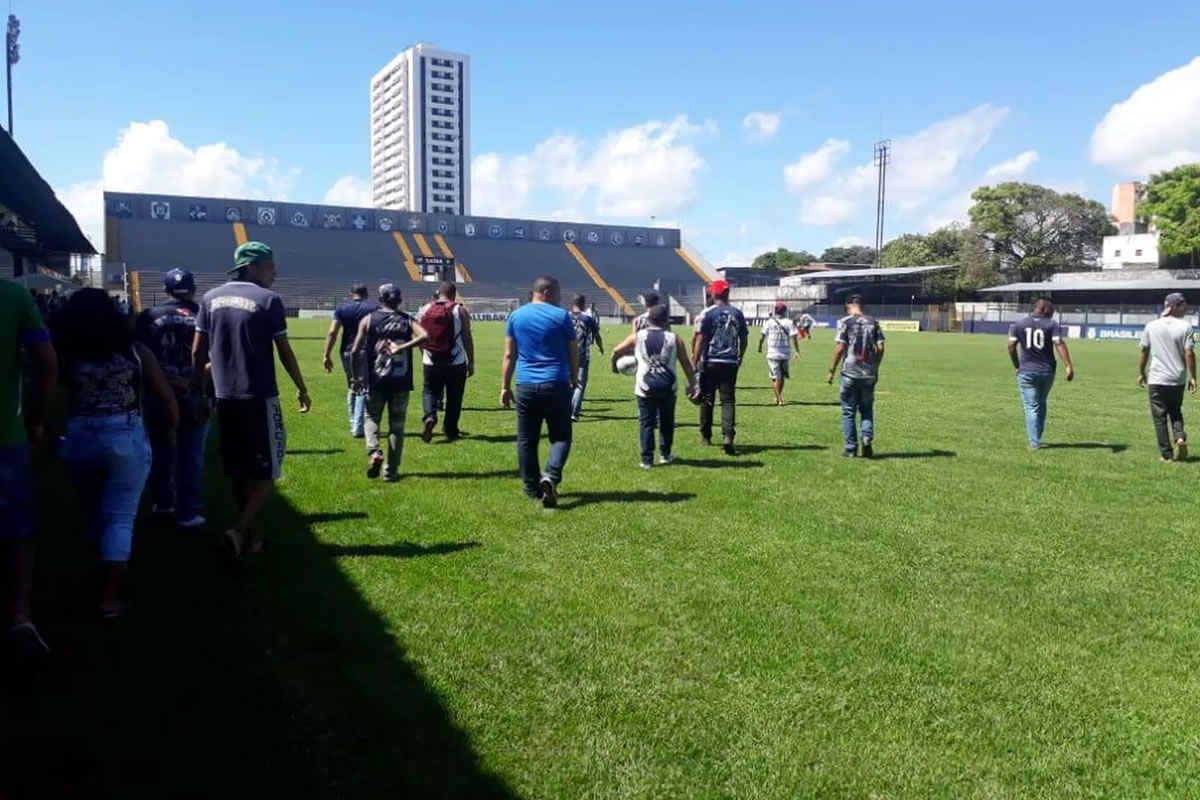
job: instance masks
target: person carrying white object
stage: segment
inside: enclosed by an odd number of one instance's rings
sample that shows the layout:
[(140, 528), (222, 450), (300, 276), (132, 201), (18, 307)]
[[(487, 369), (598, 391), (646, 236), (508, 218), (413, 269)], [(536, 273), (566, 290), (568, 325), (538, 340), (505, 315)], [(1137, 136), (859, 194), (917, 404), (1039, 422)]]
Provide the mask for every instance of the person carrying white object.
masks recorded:
[(799, 342), (795, 325), (787, 315), (787, 306), (781, 302), (776, 302), (774, 309), (774, 314), (764, 322), (757, 352), (762, 353), (764, 341), (767, 345), (767, 360), (769, 377), (772, 382), (775, 406), (784, 406), (782, 395), (785, 382), (790, 377), (789, 362), (792, 358), (799, 358)]

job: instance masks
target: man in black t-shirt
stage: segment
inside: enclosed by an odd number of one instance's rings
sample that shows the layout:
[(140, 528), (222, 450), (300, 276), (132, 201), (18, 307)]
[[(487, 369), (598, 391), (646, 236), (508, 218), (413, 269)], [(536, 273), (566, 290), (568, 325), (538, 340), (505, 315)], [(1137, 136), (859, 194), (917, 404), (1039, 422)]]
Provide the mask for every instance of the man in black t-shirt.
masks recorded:
[(347, 384), (347, 407), (351, 436), (355, 438), (362, 438), (364, 434), (365, 396), (360, 393), (355, 393), (352, 388), (354, 376), (351, 369), (350, 352), (361, 320), (380, 308), (377, 303), (368, 299), (368, 291), (365, 284), (356, 284), (351, 291), (349, 300), (338, 307), (334, 313), (334, 318), (327, 334), (323, 359), (323, 368), (327, 374), (333, 370), (332, 351), (340, 329), (341, 335), (340, 353)]
[[(205, 445), (208, 429), (206, 409), (196, 410), (195, 405), (209, 405), (207, 390), (192, 396), (191, 388), (193, 369), (191, 352), (199, 306), (193, 300), (196, 289), (194, 276), (184, 269), (171, 269), (164, 277), (164, 287), (170, 299), (162, 304), (141, 312), (135, 321), (135, 337), (154, 353), (175, 395), (180, 412), (180, 421), (173, 438), (166, 436), (165, 425), (150, 424), (153, 459), (149, 483), (153, 499), (153, 510), (156, 514), (173, 515), (180, 526), (190, 528), (205, 525), (203, 510)], [(147, 397), (146, 414), (152, 420), (164, 413), (152, 397)]]
[(234, 251), (234, 279), (208, 292), (201, 302), (194, 336), (192, 388), (193, 395), (201, 391), (206, 367), (210, 362), (220, 428), (220, 442), (225, 473), (231, 477), (240, 515), (236, 526), (225, 531), (225, 541), (233, 556), (240, 559), (245, 551), (260, 552), (264, 541), (251, 530), (255, 518), (270, 495), (286, 450), (286, 437), (275, 374), (274, 349), (296, 387), (300, 413), (307, 413), (312, 405), (295, 355), (287, 338), (286, 317), (281, 297), (269, 290), (277, 277), (271, 247), (259, 242), (245, 242)]
[(579, 367), (576, 386), (572, 396), (572, 422), (579, 422), (582, 415), (582, 408), (590, 371), (590, 350), (594, 342), (603, 356), (604, 347), (598, 319), (585, 311), (586, 301), (584, 295), (578, 294), (573, 299), (572, 309), (569, 314), (576, 336), (576, 340), (579, 352)]
[(402, 298), (401, 289), (388, 282), (379, 287), (380, 308), (361, 320), (351, 350), (355, 390), (361, 392), (366, 388), (366, 412), (365, 431), (369, 478), (377, 478), (385, 461), (379, 439), (383, 410), (388, 409), (388, 445), (386, 482), (399, 481), (398, 471), (403, 451), (404, 429), (410, 395), (413, 389), (413, 349), (428, 338), (427, 332), (408, 314), (399, 308)]

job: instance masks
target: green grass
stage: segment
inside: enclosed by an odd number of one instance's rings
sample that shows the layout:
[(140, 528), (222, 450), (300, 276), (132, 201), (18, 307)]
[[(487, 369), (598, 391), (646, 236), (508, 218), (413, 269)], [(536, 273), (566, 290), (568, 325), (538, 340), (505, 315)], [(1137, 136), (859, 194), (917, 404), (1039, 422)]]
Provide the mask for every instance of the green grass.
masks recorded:
[[(1071, 446), (1028, 453), (1018, 395), (1001, 337), (893, 333), (877, 401), (877, 462), (841, 460), (837, 391), (823, 383), (832, 337), (823, 331), (794, 368), (786, 409), (771, 408), (765, 365), (752, 354), (741, 376), (738, 459), (698, 446), (693, 408), (681, 402), (677, 466), (641, 473), (630, 379), (609, 374), (597, 355), (585, 422), (577, 426), (559, 511), (547, 512), (523, 498), (515, 471), (514, 416), (496, 409), (501, 327), (478, 325), (479, 374), (470, 385), (463, 428), (476, 436), (451, 446), (408, 438), (400, 485), (367, 482), (362, 444), (347, 437), (342, 378), (317, 374), (323, 324), (296, 322), (292, 332), (316, 401), (312, 415), (289, 415), (290, 450), (280, 497), (265, 512), (273, 547), (261, 563), (234, 577), (217, 564), (210, 539), (148, 525), (140, 530), (134, 567), (136, 615), (111, 628), (90, 620), (91, 567), (69, 491), (48, 462), (39, 489), (39, 608), (58, 658), (50, 671), (0, 704), (2, 762), (32, 797), (205, 797), (860, 798), (1200, 797), (1200, 671), (1200, 597), (1196, 576), (1195, 464), (1158, 464), (1145, 395), (1134, 387), (1136, 352), (1128, 343), (1072, 342), (1079, 378), (1054, 388), (1046, 440)], [(210, 495), (214, 525), (229, 520), (228, 491), (214, 474)], [(419, 401), (413, 396), (409, 434), (419, 427)]]

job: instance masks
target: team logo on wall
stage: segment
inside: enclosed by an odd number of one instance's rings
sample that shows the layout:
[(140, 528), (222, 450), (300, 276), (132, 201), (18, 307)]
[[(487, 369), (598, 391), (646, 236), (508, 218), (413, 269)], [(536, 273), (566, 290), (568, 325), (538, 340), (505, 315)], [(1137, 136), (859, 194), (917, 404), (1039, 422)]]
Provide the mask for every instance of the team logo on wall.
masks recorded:
[(420, 217), (412, 216), (407, 219), (407, 226), (410, 231), (419, 231), (421, 228), (422, 221)]
[(491, 239), (503, 239), (504, 231), (501, 225), (497, 224), (491, 224), (488, 229), (488, 234)]
[(322, 226), (327, 229), (340, 228), (341, 226), (341, 215), (337, 212), (324, 212), (322, 220)]
[(645, 239), (644, 235), (640, 233), (635, 233), (632, 237), (632, 244), (635, 246), (643, 246)]
[(240, 207), (234, 206), (227, 206), (225, 209), (225, 218), (227, 222), (239, 222), (242, 218), (242, 213)]
[(274, 226), (277, 220), (277, 216), (275, 208), (271, 207), (257, 207), (257, 216), (258, 224), (268, 226)]
[(113, 211), (115, 216), (123, 218), (129, 218), (133, 216), (133, 206), (131, 201), (125, 200), (115, 200)]
[(526, 232), (524, 226), (516, 226), (511, 230), (511, 234), (514, 239), (520, 239), (522, 240), (526, 238)]
[(587, 232), (587, 241), (594, 244), (599, 243), (600, 239), (600, 235), (598, 231), (593, 231)]
[(551, 229), (547, 227), (543, 227), (538, 230), (538, 239), (542, 241), (551, 241), (553, 237)]
[(655, 242), (656, 246), (665, 246), (666, 244), (665, 238), (661, 233), (657, 237)]
[(475, 237), (477, 232), (475, 223), (466, 223), (464, 226), (464, 235), (468, 237)]
[(166, 201), (151, 201), (150, 206), (150, 215), (153, 220), (170, 220), (170, 203)]
[(207, 207), (203, 204), (189, 204), (188, 209), (188, 218), (192, 221), (207, 221)]
[(377, 224), (380, 230), (386, 232), (391, 231), (394, 224), (392, 218), (386, 216), (382, 216), (377, 219)]
[(436, 224), (436, 228), (439, 234), (448, 234), (450, 229), (449, 221), (445, 220), (438, 220)]
[(616, 246), (620, 246), (624, 244), (624, 235), (619, 231), (615, 231), (611, 233), (609, 238), (612, 245)]
[(576, 241), (576, 232), (572, 229), (567, 228), (562, 231), (562, 240), (567, 243), (572, 243)]
[(309, 221), (306, 215), (300, 211), (296, 211), (291, 215), (290, 222), (293, 227), (309, 227)]
[(363, 231), (369, 227), (366, 215), (361, 213), (357, 213), (352, 216), (351, 225), (355, 230)]

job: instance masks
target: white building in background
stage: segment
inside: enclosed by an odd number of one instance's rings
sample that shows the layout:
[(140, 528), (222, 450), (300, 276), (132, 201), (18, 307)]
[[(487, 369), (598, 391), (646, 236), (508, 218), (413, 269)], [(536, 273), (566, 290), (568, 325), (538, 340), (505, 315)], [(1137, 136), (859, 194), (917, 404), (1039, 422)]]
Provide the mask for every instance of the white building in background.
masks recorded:
[(1159, 233), (1137, 214), (1137, 205), (1145, 193), (1145, 186), (1139, 182), (1115, 184), (1112, 196), (1112, 219), (1118, 230), (1118, 234), (1104, 237), (1102, 245), (1102, 267), (1106, 270), (1138, 269), (1142, 270), (1158, 268), (1160, 264), (1159, 245)]
[(371, 174), (373, 205), (382, 208), (460, 215), (470, 213), (470, 60), (468, 55), (440, 50), (429, 44), (418, 44), (400, 53), (370, 80)]

